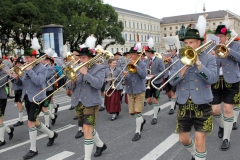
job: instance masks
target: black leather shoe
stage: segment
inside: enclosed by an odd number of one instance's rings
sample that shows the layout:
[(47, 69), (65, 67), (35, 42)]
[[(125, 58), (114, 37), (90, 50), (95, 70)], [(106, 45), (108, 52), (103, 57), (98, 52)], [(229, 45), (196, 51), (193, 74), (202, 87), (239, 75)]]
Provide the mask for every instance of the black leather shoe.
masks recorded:
[(15, 127), (22, 125), (23, 125), (23, 121), (21, 122), (19, 121), (14, 124), (12, 125)]
[(136, 133), (133, 138), (132, 141), (138, 141), (141, 137), (142, 136), (138, 133)]
[(116, 116), (120, 116), (119, 115), (120, 112), (117, 112), (116, 115)]
[(105, 108), (101, 106), (99, 110), (100, 111), (104, 111), (105, 109)]
[(170, 109), (168, 113), (170, 115), (174, 114), (174, 110), (172, 109)]
[(5, 139), (2, 143), (2, 141), (0, 141), (0, 146), (1, 146), (5, 145), (6, 141), (5, 143)]
[(237, 123), (235, 122), (234, 121), (232, 130), (237, 130), (238, 126), (237, 128)]
[(157, 124), (157, 119), (155, 118), (153, 118), (151, 122), (151, 125), (153, 125)]
[(96, 153), (95, 151), (94, 157), (98, 157), (101, 156), (103, 151), (107, 149), (106, 143), (105, 145), (104, 143), (103, 147), (97, 147), (96, 149)]
[(55, 113), (59, 112), (58, 111), (59, 105), (58, 103), (57, 106), (55, 109)]
[(76, 107), (72, 106), (68, 109), (71, 110), (76, 109), (74, 108)]
[(224, 130), (224, 128), (219, 127), (218, 136), (219, 138), (223, 138)]
[(74, 120), (78, 120), (78, 117), (76, 116), (72, 119)]
[(52, 119), (52, 123), (50, 124), (54, 125), (58, 116), (59, 115), (55, 115), (55, 117), (56, 118)]
[(38, 151), (35, 152), (31, 150), (24, 156), (23, 157), (24, 160), (30, 159), (36, 156), (37, 154), (38, 156)]
[(195, 159), (192, 155), (192, 159), (190, 160), (195, 160)]
[(14, 128), (13, 127), (9, 127), (11, 131), (9, 134), (8, 132), (9, 138), (10, 141), (13, 137), (15, 135), (13, 134)]
[(84, 134), (81, 130), (80, 131), (79, 130), (75, 136), (75, 139), (81, 138)]
[(221, 147), (222, 150), (225, 151), (229, 149), (230, 147), (230, 142), (226, 139), (225, 139), (222, 144)]
[(140, 131), (144, 130), (143, 129), (143, 127), (146, 122), (145, 118), (143, 122), (141, 125)]
[(48, 141), (47, 146), (52, 146), (54, 144), (54, 140), (58, 137), (58, 135), (55, 131), (54, 134), (55, 135), (51, 138), (49, 138), (49, 143)]

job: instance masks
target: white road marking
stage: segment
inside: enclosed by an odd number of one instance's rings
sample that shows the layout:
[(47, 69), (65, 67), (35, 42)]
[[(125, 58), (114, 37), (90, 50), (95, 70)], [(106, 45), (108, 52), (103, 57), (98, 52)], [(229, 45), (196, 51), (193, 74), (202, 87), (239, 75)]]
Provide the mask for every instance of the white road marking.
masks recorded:
[[(1, 149), (0, 152), (1, 153), (5, 152), (10, 150), (24, 145), (30, 143), (30, 140), (27, 140), (27, 141), (20, 143), (4, 149)], [(71, 128), (77, 126), (75, 125), (70, 124), (65, 126), (64, 126), (53, 131), (56, 131), (58, 133)], [(37, 136), (37, 140), (47, 137), (47, 135), (45, 134), (41, 134), (43, 135)]]
[[(167, 102), (167, 103), (161, 105), (160, 107), (161, 109), (165, 109), (167, 107), (171, 105), (171, 102)], [(149, 111), (143, 114), (143, 115), (148, 116), (154, 115), (153, 114), (153, 109)]]
[(51, 157), (46, 159), (47, 160), (62, 160), (71, 156), (75, 154), (74, 152), (64, 151)]
[[(10, 120), (4, 121), (4, 124), (10, 126), (8, 125), (13, 125), (15, 123), (20, 119), (18, 118), (14, 118), (16, 119), (12, 119)], [(61, 111), (68, 109), (70, 106), (71, 105), (65, 105), (67, 106), (60, 107), (58, 108), (58, 112)], [(27, 116), (24, 116), (23, 119), (23, 121), (26, 121), (27, 120)], [(43, 116), (44, 114), (41, 112), (39, 115), (39, 117)]]
[(140, 159), (143, 160), (155, 160), (165, 153), (165, 152), (178, 142), (179, 138), (178, 134), (172, 133), (174, 134), (172, 134), (166, 139), (151, 151), (146, 155), (142, 158)]

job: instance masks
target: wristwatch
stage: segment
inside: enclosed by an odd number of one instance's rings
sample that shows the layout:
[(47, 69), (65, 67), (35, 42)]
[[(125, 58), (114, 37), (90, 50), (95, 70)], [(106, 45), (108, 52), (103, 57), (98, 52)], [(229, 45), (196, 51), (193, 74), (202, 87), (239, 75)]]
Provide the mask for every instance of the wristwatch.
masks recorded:
[(199, 61), (195, 63), (197, 64), (195, 65), (200, 66), (202, 64), (201, 61)]

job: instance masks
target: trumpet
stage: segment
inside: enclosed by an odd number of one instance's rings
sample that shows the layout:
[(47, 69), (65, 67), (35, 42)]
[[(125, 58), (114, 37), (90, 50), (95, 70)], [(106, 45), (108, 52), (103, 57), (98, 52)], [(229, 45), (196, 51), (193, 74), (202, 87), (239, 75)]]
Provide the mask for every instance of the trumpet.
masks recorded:
[(131, 64), (129, 63), (126, 67), (128, 72), (132, 73), (136, 73), (137, 71), (136, 65), (137, 63), (138, 62), (145, 51), (144, 48), (143, 50), (137, 59), (134, 63), (135, 64)]
[(223, 45), (217, 45), (215, 49), (215, 53), (221, 58), (226, 58), (227, 57), (229, 53), (228, 46), (233, 42), (236, 37), (238, 37), (238, 34), (236, 35), (230, 39), (226, 45), (221, 44)]
[[(179, 59), (178, 59), (175, 61), (163, 71), (151, 81), (151, 85), (156, 89), (160, 90), (170, 81), (185, 67), (188, 66), (195, 64), (197, 60), (197, 55), (199, 55), (215, 42), (211, 40), (194, 50), (192, 47), (186, 46), (182, 47), (179, 51)], [(156, 80), (172, 67), (172, 66), (176, 64), (179, 60), (185, 65), (181, 68), (170, 78), (163, 84), (159, 87), (158, 88), (155, 84), (154, 86), (154, 81)]]
[(46, 58), (46, 54), (38, 58), (32, 62), (28, 64), (22, 68), (18, 67), (19, 66), (14, 66), (13, 71), (19, 76), (17, 77), (22, 77), (24, 72), (24, 70), (30, 66), (34, 66), (38, 64), (39, 62), (45, 58)]
[[(33, 97), (33, 99), (34, 103), (38, 105), (42, 103), (47, 99), (57, 92), (58, 91), (69, 83), (69, 82), (74, 81), (75, 81), (80, 73), (78, 74), (75, 73), (80, 69), (85, 66), (89, 68), (90, 67), (98, 61), (100, 60), (98, 59), (102, 59), (109, 56), (107, 53), (99, 53), (94, 57), (86, 62), (75, 68), (74, 68), (71, 66), (69, 66), (65, 67), (64, 71), (64, 75), (63, 75), (56, 80), (47, 87), (42, 90), (37, 94)], [(67, 76), (69, 80), (64, 84), (52, 93), (45, 98), (39, 102), (36, 102), (35, 98), (39, 95), (44, 92), (53, 85), (61, 79), (65, 77), (66, 76)]]
[[(150, 82), (150, 78), (147, 83), (147, 85), (146, 89), (151, 89)], [(151, 65), (149, 69), (148, 68), (149, 74), (150, 76), (151, 74)]]

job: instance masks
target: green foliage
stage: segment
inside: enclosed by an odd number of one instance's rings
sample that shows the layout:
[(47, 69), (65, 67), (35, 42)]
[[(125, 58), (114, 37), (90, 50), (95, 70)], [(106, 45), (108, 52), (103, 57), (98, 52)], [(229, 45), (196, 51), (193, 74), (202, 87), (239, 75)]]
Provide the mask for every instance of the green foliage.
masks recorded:
[(6, 35), (7, 39), (12, 38), (19, 48), (23, 48), (24, 49), (30, 46), (30, 40), (34, 37), (41, 38), (41, 26), (49, 24), (59, 24), (64, 26), (63, 29), (64, 44), (67, 40), (70, 44), (72, 48), (76, 48), (79, 44), (83, 44), (89, 35), (94, 34), (97, 39), (96, 44), (102, 44), (104, 39), (110, 38), (115, 41), (110, 43), (109, 42), (108, 46), (116, 43), (120, 44), (124, 44), (125, 42), (121, 34), (123, 30), (123, 23), (118, 21), (118, 16), (113, 7), (107, 4), (103, 4), (102, 0), (1, 0), (0, 3), (1, 8), (0, 13), (0, 35)]

